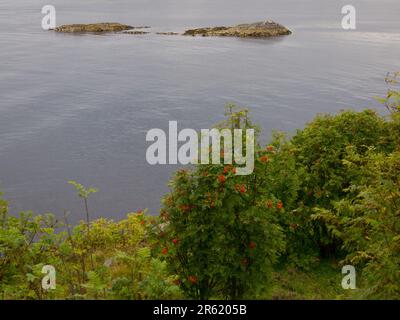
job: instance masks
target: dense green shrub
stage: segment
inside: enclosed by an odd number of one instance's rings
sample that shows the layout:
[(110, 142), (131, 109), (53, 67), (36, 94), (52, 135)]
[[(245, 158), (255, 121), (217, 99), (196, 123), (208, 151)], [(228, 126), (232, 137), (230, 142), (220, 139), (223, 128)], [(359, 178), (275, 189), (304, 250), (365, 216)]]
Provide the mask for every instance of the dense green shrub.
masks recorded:
[[(389, 122), (371, 110), (366, 110), (361, 112), (347, 111), (342, 112), (337, 115), (320, 115), (303, 129), (298, 131), (291, 141), (301, 183), (298, 200), (298, 208), (306, 221), (314, 207), (331, 208), (334, 201), (350, 196), (348, 187), (355, 181), (359, 180), (359, 175), (347, 170), (345, 163), (348, 148), (352, 147), (360, 154), (364, 154), (372, 147), (378, 152), (383, 152), (387, 153), (393, 151), (395, 147), (395, 142), (392, 136)], [(316, 222), (308, 227), (312, 237), (324, 255), (333, 255), (340, 246), (340, 239), (331, 237), (323, 223)]]
[[(160, 238), (161, 252), (165, 255), (173, 273), (178, 274), (181, 287), (188, 296), (195, 298), (225, 297), (234, 299), (246, 297), (256, 297), (257, 291), (264, 288), (270, 278), (271, 268), (284, 248), (284, 232), (279, 222), (285, 220), (285, 205), (292, 203), (295, 197), (298, 182), (295, 175), (290, 174), (295, 165), (279, 154), (280, 143), (278, 138), (275, 145), (265, 148), (257, 147), (255, 168), (253, 174), (246, 176), (235, 176), (236, 165), (198, 165), (194, 171), (179, 171), (171, 183), (171, 193), (165, 197), (161, 215), (163, 222), (160, 228)], [(244, 111), (229, 111), (227, 121), (219, 128), (229, 128), (233, 125), (244, 129), (253, 128)]]
[(349, 186), (357, 195), (352, 198), (343, 199), (335, 203), (333, 210), (316, 208), (312, 219), (324, 222), (328, 227), (328, 231), (343, 240), (343, 246), (348, 253), (344, 262), (363, 268), (363, 275), (366, 280), (366, 288), (363, 293), (365, 297), (382, 298), (400, 298), (400, 174), (400, 151), (388, 155), (371, 151), (366, 156), (361, 156), (355, 153), (349, 159), (346, 165), (358, 172), (363, 169), (362, 178), (359, 183)]
[[(386, 97), (380, 100), (388, 109), (391, 113), (386, 123), (389, 129), (387, 136), (390, 143), (384, 147), (373, 145), (368, 147), (367, 152), (362, 152), (353, 146), (348, 146), (343, 162), (347, 174), (352, 177), (350, 186), (344, 190), (346, 194), (340, 200), (333, 202), (333, 208), (314, 207), (312, 219), (322, 223), (327, 227), (328, 233), (337, 239), (341, 239), (342, 247), (347, 254), (343, 262), (357, 265), (359, 270), (361, 269), (365, 280), (365, 287), (362, 292), (362, 296), (368, 298), (400, 299), (400, 158), (400, 106), (399, 91), (389, 89)], [(396, 86), (399, 73), (395, 73), (393, 78), (387, 78), (387, 82)]]

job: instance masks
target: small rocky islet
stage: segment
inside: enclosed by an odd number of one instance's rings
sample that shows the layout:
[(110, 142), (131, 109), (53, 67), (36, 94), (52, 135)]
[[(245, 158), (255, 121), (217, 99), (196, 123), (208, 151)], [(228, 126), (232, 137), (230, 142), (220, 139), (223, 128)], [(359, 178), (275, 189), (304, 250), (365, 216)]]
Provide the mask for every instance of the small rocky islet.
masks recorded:
[(137, 28), (131, 26), (118, 23), (94, 23), (92, 24), (76, 24), (62, 25), (53, 29), (57, 32), (64, 33), (97, 33), (118, 32), (135, 29)]
[(219, 27), (203, 28), (193, 29), (185, 31), (183, 35), (188, 36), (204, 36), (202, 37), (211, 36), (229, 37), (252, 38), (266, 38), (286, 35), (290, 35), (292, 32), (285, 27), (279, 24), (272, 21), (263, 21), (265, 22), (260, 22), (248, 24), (242, 24), (234, 26), (228, 27), (223, 26)]
[[(266, 21), (247, 24), (241, 24), (234, 26), (227, 27), (223, 26), (217, 27), (209, 27), (186, 30), (182, 35), (184, 36), (223, 37), (256, 38), (267, 38), (286, 35), (290, 35), (292, 32), (285, 27), (272, 21)], [(148, 34), (151, 33), (143, 30), (151, 27), (147, 26), (140, 26), (136, 27), (118, 23), (95, 23), (93, 24), (73, 24), (60, 26), (54, 29), (56, 32), (65, 33), (114, 33), (118, 32), (127, 34), (140, 35)], [(159, 35), (179, 35), (179, 33), (171, 32), (155, 32)]]
[(122, 33), (136, 35), (140, 35), (149, 34), (150, 32), (135, 30), (127, 30), (129, 31), (125, 31)]
[(179, 33), (175, 32), (156, 32), (157, 35), (180, 35)]

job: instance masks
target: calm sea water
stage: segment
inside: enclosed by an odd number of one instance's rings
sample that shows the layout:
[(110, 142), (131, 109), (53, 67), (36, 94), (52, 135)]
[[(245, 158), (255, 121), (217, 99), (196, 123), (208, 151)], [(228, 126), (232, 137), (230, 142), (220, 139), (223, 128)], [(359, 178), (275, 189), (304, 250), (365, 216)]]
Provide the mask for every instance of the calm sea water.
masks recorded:
[[(341, 7), (349, 1), (314, 0), (29, 0), (0, 0), (0, 188), (10, 202), (12, 212), (31, 209), (37, 212), (52, 212), (61, 216), (64, 209), (71, 210), (71, 220), (76, 221), (83, 217), (79, 201), (66, 181), (72, 179), (101, 190), (90, 202), (93, 215), (120, 218), (130, 211), (146, 207), (157, 213), (160, 196), (168, 190), (166, 185), (176, 166), (152, 167), (145, 162), (145, 133), (152, 128), (167, 128), (169, 120), (177, 120), (180, 128), (208, 128), (222, 119), (224, 103), (231, 102), (251, 108), (254, 119), (263, 127), (265, 141), (273, 129), (293, 131), (321, 112), (333, 113), (344, 108), (361, 109), (365, 107), (382, 109), (372, 98), (386, 91), (383, 79), (387, 71), (400, 70), (400, 2), (396, 0), (351, 0), (357, 10), (358, 30), (349, 32), (341, 29)], [(65, 35), (41, 30), (41, 7), (51, 3), (57, 8), (57, 24), (113, 21), (134, 25), (151, 25), (154, 31), (182, 31), (186, 28), (219, 25), (228, 25), (271, 19), (283, 24), (293, 31), (293, 35), (271, 40), (200, 38), (149, 35), (143, 36), (113, 34), (105, 35)]]

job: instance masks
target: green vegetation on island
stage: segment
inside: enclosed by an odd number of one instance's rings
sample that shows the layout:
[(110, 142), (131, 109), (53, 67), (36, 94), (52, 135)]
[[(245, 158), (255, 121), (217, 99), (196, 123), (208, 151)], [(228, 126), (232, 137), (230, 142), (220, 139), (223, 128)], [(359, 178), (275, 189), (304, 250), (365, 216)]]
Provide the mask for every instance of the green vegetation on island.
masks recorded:
[(219, 27), (214, 27), (193, 29), (185, 31), (183, 35), (188, 36), (195, 36), (199, 35), (204, 37), (209, 36), (233, 37), (248, 38), (266, 38), (286, 35), (290, 35), (292, 32), (285, 27), (279, 24), (272, 21), (267, 21), (263, 22), (259, 22), (250, 24), (241, 24), (236, 26), (226, 27), (225, 26)]
[(79, 24), (63, 25), (55, 28), (55, 32), (68, 33), (96, 33), (115, 32), (119, 32), (121, 31), (135, 29), (135, 27), (118, 23), (95, 23), (93, 24)]

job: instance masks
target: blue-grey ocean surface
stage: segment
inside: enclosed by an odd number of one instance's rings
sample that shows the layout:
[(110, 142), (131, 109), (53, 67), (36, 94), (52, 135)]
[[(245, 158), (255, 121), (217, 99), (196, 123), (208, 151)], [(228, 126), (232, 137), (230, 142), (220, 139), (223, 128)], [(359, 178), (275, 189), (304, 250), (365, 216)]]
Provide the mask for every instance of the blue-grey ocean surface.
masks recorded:
[[(357, 11), (357, 31), (346, 31), (341, 28), (341, 8), (349, 1), (314, 0), (43, 0), (0, 0), (0, 188), (10, 203), (12, 212), (31, 209), (38, 213), (51, 211), (60, 217), (65, 209), (71, 210), (71, 222), (84, 218), (79, 201), (66, 181), (72, 179), (100, 189), (90, 202), (93, 217), (121, 218), (128, 212), (148, 207), (154, 215), (158, 211), (161, 195), (168, 190), (167, 183), (176, 166), (149, 166), (145, 160), (147, 131), (152, 128), (168, 128), (168, 120), (177, 120), (180, 128), (208, 128), (223, 118), (224, 105), (229, 101), (251, 108), (252, 116), (264, 130), (263, 139), (267, 140), (273, 128), (293, 132), (321, 112), (334, 113), (345, 108), (361, 109), (366, 107), (384, 111), (373, 98), (386, 92), (386, 86), (383, 79), (387, 71), (400, 70), (400, 0), (351, 0)], [(277, 21), (293, 31), (293, 35), (267, 40), (165, 36), (155, 35), (155, 31), (182, 31), (188, 28), (254, 22), (268, 19)], [(48, 4), (54, 5), (57, 11), (57, 24), (115, 21), (132, 25), (151, 25), (152, 34), (140, 36), (119, 34), (93, 35), (58, 34), (41, 30), (41, 7)]]

